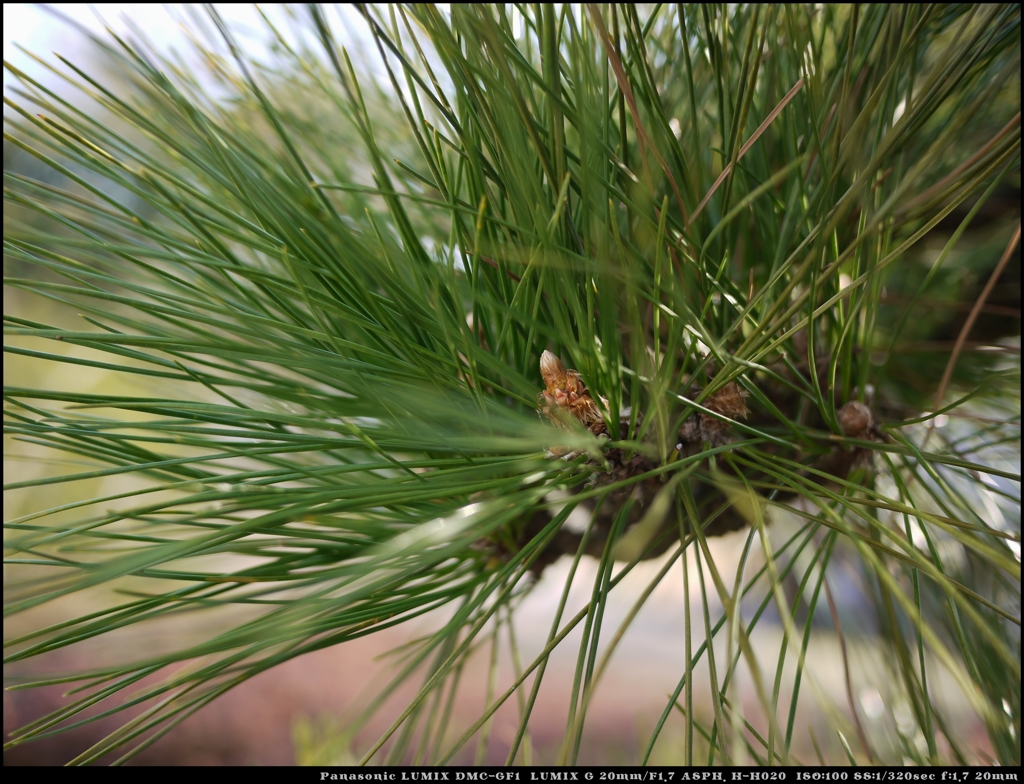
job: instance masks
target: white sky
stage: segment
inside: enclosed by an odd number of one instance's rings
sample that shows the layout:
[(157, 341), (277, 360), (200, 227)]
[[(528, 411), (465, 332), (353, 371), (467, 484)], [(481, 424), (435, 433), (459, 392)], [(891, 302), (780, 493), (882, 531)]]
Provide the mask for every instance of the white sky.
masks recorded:
[[(5, 3), (3, 9), (3, 48), (5, 60), (36, 77), (44, 71), (27, 56), (16, 48), (15, 43), (46, 59), (50, 59), (54, 51), (69, 58), (83, 51), (81, 36), (78, 32), (50, 14), (40, 4), (18, 3)], [(104, 3), (90, 5), (74, 3), (52, 3), (50, 7), (75, 20), (95, 33), (103, 34), (105, 26), (100, 17), (119, 34), (128, 31), (123, 15), (129, 14), (141, 28), (150, 32), (154, 39), (163, 39), (170, 46), (183, 44), (185, 39), (177, 25), (173, 23), (166, 6), (152, 4)], [(5, 73), (5, 86), (9, 78)], [(153, 33), (160, 30), (159, 37)]]
[[(72, 60), (80, 60), (87, 51), (81, 33), (46, 11), (42, 4), (4, 3), (4, 60), (50, 86), (57, 84), (53, 76), (14, 45), (18, 45), (52, 63), (54, 51)], [(77, 3), (49, 3), (48, 7), (58, 11), (99, 35), (106, 37), (107, 25), (120, 35), (129, 34), (128, 17), (146, 34), (152, 44), (162, 51), (173, 49), (187, 50), (187, 37), (179, 20), (187, 19), (186, 4), (108, 3), (85, 4)], [(258, 56), (267, 51), (262, 43), (268, 35), (262, 20), (252, 4), (217, 4), (217, 9), (249, 54)], [(335, 37), (345, 46), (355, 37), (355, 49), (365, 42), (366, 25), (351, 6), (324, 6)], [(261, 5), (262, 10), (285, 33), (294, 28), (284, 5)], [(375, 70), (378, 66), (376, 52), (364, 59), (364, 66)], [(13, 79), (4, 71), (5, 92)], [(306, 10), (292, 6), (292, 13), (305, 16)]]

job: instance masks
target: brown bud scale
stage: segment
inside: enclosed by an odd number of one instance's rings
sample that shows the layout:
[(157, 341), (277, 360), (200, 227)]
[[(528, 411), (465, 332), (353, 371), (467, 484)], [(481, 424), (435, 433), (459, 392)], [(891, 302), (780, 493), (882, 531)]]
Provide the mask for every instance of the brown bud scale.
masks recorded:
[[(572, 369), (567, 370), (559, 358), (549, 351), (544, 351), (540, 360), (540, 371), (547, 388), (538, 395), (538, 403), (542, 412), (557, 427), (565, 429), (571, 420), (575, 419), (595, 435), (604, 434), (607, 430), (601, 406), (591, 395), (587, 389), (580, 374)], [(602, 399), (601, 403), (606, 407), (608, 402)]]

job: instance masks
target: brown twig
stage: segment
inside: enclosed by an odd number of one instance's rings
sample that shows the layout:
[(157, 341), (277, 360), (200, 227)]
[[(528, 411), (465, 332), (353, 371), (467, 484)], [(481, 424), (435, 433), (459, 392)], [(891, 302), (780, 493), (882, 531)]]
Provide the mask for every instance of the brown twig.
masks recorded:
[[(480, 255), (481, 260), (494, 268), (500, 270), (499, 264), (494, 260), (484, 255)], [(506, 275), (517, 282), (521, 281), (521, 277), (506, 269)]]
[(997, 134), (971, 157), (941, 180), (896, 210), (895, 215), (902, 215), (907, 213), (918, 204), (926, 200), (949, 183), (956, 180), (960, 175), (981, 158), (985, 154), (1004, 136), (1015, 126), (1020, 124), (1021, 114), (1019, 111)]
[(600, 34), (603, 44), (619, 85), (620, 90), (627, 101), (638, 135), (642, 162), (645, 169), (645, 175), (650, 182), (650, 174), (647, 170), (645, 151), (645, 142), (650, 148), (668, 179), (681, 210), (684, 225), (689, 227), (692, 217), (688, 218), (684, 203), (674, 178), (668, 166), (646, 131), (640, 119), (635, 98), (619, 57), (613, 45), (603, 20), (596, 5), (587, 3), (587, 7), (592, 19)]
[[(1021, 224), (1019, 220), (1016, 229), (1008, 244), (1004, 253), (974, 305), (959, 334), (939, 385), (936, 395), (934, 409), (939, 410), (942, 400), (960, 354), (974, 323), (1018, 243), (1021, 235)], [(933, 419), (930, 427), (934, 427)]]
[[(741, 148), (736, 159), (737, 163), (746, 153), (766, 130), (804, 85), (804, 80), (802, 77), (769, 114)], [(693, 222), (731, 171), (734, 164), (730, 163), (723, 170), (689, 219), (687, 227)]]

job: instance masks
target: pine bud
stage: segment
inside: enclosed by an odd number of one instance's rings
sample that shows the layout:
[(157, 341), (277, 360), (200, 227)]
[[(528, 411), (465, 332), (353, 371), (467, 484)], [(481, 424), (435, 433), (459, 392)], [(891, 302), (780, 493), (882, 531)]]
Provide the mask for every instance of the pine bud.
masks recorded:
[[(567, 424), (566, 417), (571, 416), (596, 435), (606, 432), (607, 428), (602, 413), (602, 409), (589, 392), (580, 374), (574, 370), (565, 368), (560, 359), (551, 352), (544, 350), (540, 360), (540, 372), (547, 388), (538, 395), (538, 403), (542, 413), (556, 426), (564, 428)], [(607, 401), (601, 399), (602, 404), (607, 405)]]
[(837, 415), (840, 428), (845, 437), (864, 439), (869, 436), (869, 431), (873, 424), (873, 419), (870, 409), (865, 405), (857, 401), (850, 401), (841, 407)]

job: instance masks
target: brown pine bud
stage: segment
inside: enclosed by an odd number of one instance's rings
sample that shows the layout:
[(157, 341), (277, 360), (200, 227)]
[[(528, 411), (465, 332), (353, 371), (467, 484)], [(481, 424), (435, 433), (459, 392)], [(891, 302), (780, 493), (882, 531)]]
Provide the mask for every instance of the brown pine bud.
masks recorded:
[(601, 408), (589, 393), (580, 374), (572, 369), (567, 370), (559, 358), (550, 351), (544, 351), (540, 360), (540, 369), (546, 388), (538, 397), (538, 403), (542, 412), (555, 425), (562, 428), (566, 427), (566, 415), (571, 416), (597, 436), (607, 430)]
[(548, 392), (555, 395), (556, 390), (564, 389), (566, 378), (566, 371), (564, 366), (560, 359), (550, 351), (546, 350), (542, 353), (540, 360), (540, 371)]
[[(679, 432), (681, 444), (698, 443), (705, 440), (716, 446), (726, 443), (728, 439), (726, 432), (731, 423), (699, 411), (688, 418)], [(731, 381), (705, 400), (703, 405), (710, 411), (733, 420), (746, 418), (749, 413), (745, 401), (747, 394), (739, 385)]]
[[(745, 419), (749, 412), (744, 399), (748, 394), (736, 382), (730, 381), (706, 400), (704, 404), (710, 411), (732, 419)], [(724, 428), (729, 424), (718, 420), (713, 420), (718, 426)]]
[(873, 418), (870, 409), (863, 403), (856, 401), (848, 401), (837, 413), (838, 423), (844, 436), (852, 438), (865, 439), (869, 437), (869, 432), (873, 424)]

